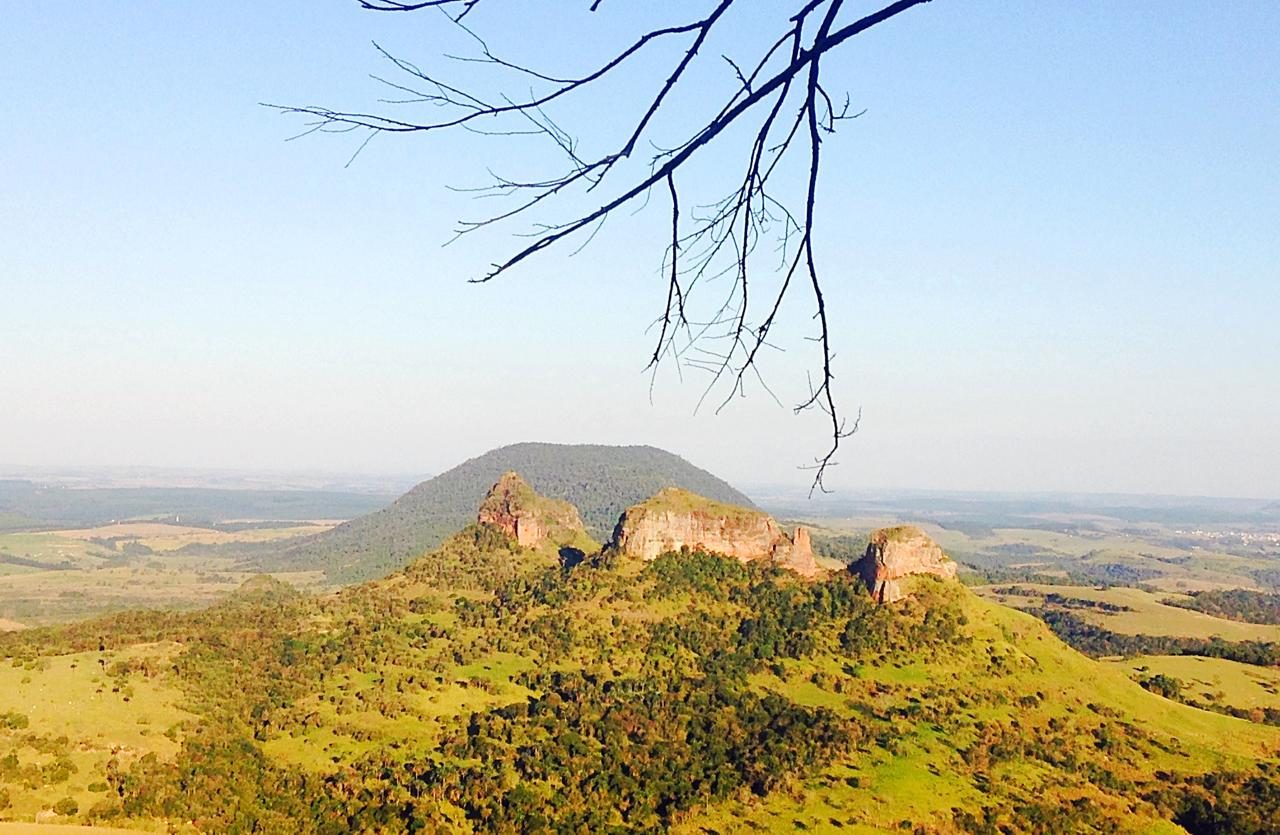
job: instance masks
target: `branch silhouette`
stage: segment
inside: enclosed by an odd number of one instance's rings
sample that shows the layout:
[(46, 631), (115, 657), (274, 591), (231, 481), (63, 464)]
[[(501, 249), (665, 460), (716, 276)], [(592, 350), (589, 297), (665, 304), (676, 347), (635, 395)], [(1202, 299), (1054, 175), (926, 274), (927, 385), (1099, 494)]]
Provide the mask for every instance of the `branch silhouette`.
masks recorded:
[[(487, 283), (572, 237), (585, 247), (608, 218), (628, 206), (643, 208), (657, 190), (670, 198), (670, 236), (661, 259), (666, 304), (653, 322), (658, 335), (646, 367), (654, 371), (665, 361), (710, 375), (700, 403), (717, 392), (721, 410), (756, 380), (771, 394), (757, 365), (787, 302), (803, 286), (809, 291), (818, 361), (796, 413), (817, 409), (829, 418), (830, 443), (808, 468), (814, 472), (810, 492), (827, 491), (824, 480), (844, 440), (858, 430), (861, 410), (851, 424), (842, 418), (834, 392), (834, 339), (814, 246), (823, 140), (863, 113), (850, 113), (849, 96), (837, 107), (823, 81), (824, 58), (858, 35), (928, 0), (901, 0), (851, 21), (844, 0), (794, 0), (780, 12), (776, 36), (752, 56), (711, 55), (707, 47), (737, 15), (762, 15), (743, 0), (714, 0), (703, 17), (646, 30), (594, 68), (578, 73), (554, 73), (499, 56), (470, 24), (485, 0), (357, 0), (362, 8), (377, 12), (438, 11), (474, 45), (474, 55), (443, 55), (458, 65), (483, 65), (508, 75), (511, 91), (521, 84), (525, 92), (486, 94), (475, 84), (454, 82), (374, 45), (395, 76), (374, 78), (405, 97), (385, 100), (386, 112), (353, 112), (313, 106), (265, 105), (306, 120), (301, 134), (366, 131), (357, 156), (373, 135), (469, 131), (485, 136), (535, 136), (549, 141), (564, 170), (549, 177), (522, 179), (494, 175), (488, 185), (468, 191), (509, 202), (506, 206), (476, 220), (459, 220), (456, 235), (524, 218), (529, 241), (470, 281)], [(593, 88), (624, 78), (655, 82), (656, 92), (633, 103), (625, 132), (603, 153), (585, 154), (573, 129), (552, 109), (565, 109)], [(707, 61), (718, 61), (732, 72), (733, 89), (714, 111), (694, 121), (683, 140), (662, 148), (655, 124), (671, 115), (673, 94)], [(741, 177), (730, 193), (708, 203), (681, 200), (691, 160), (723, 144), (733, 128), (747, 125), (750, 139), (741, 162)], [(636, 58), (674, 40), (682, 44), (666, 72), (651, 79)], [(780, 276), (776, 291), (765, 294), (761, 308), (750, 293), (761, 253), (773, 255), (767, 269)], [(703, 316), (695, 314), (691, 303), (726, 277), (731, 290)], [(559, 222), (538, 221), (533, 212), (570, 202), (570, 197), (591, 201)], [(438, 118), (419, 122), (389, 108), (425, 105), (439, 112)], [(645, 146), (655, 149), (646, 166), (625, 165)], [(784, 163), (793, 157), (803, 161), (794, 171)], [(598, 13), (604, 0), (594, 0), (587, 10)]]

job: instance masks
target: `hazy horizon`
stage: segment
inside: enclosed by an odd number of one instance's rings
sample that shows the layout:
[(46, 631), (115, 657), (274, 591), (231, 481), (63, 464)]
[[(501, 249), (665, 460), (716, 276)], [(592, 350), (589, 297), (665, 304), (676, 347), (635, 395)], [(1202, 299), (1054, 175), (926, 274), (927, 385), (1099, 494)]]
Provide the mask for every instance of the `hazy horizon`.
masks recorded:
[[(184, 486), (229, 489), (282, 489), (315, 490), (353, 489), (363, 492), (397, 495), (468, 460), (460, 459), (449, 465), (430, 471), (351, 470), (159, 466), (133, 464), (67, 465), (15, 465), (0, 461), (0, 480), (25, 480), (51, 484), (64, 483), (116, 487), (163, 487)], [(727, 480), (755, 500), (771, 497), (793, 501), (799, 498), (810, 500), (817, 511), (822, 505), (877, 496), (908, 497), (975, 497), (984, 499), (1033, 498), (1141, 499), (1159, 502), (1219, 501), (1280, 502), (1280, 495), (1224, 495), (1181, 493), (1045, 490), (970, 489), (904, 485), (861, 484), (826, 493), (809, 494), (808, 481)], [(697, 467), (699, 462), (681, 456)]]
[[(806, 465), (827, 443), (821, 415), (791, 416), (810, 366), (803, 304), (791, 311), (765, 370), (783, 405), (757, 387), (717, 415), (711, 405), (694, 414), (701, 383), (664, 368), (652, 390), (642, 370), (652, 346), (646, 329), (662, 300), (655, 255), (666, 219), (661, 211), (610, 225), (578, 256), (555, 253), (489, 286), (465, 283), (513, 241), (499, 234), (441, 248), (457, 218), (476, 213), (470, 198), (446, 190), (484, 177), (474, 138), (378, 139), (347, 169), (351, 138), (319, 137), (284, 143), (300, 126), (257, 106), (259, 101), (361, 107), (382, 93), (366, 76), (379, 69), (370, 39), (423, 63), (451, 45), (428, 42), (429, 19), (362, 13), (353, 3), (171, 4), (112, 1), (74, 9), (29, 4), (12, 8), (0, 34), (2, 81), (11, 128), (0, 137), (6, 182), (0, 238), (0, 467), (125, 466), (377, 474), (434, 473), (513, 441), (652, 444), (733, 482), (808, 487)], [(934, 2), (870, 31), (830, 64), (864, 115), (828, 142), (820, 248), (836, 330), (837, 391), (846, 413), (864, 416), (827, 483), (838, 492), (871, 489), (1280, 497), (1280, 237), (1277, 233), (1280, 61), (1268, 32), (1280, 31), (1280, 5), (1028, 4)], [(492, 46), (560, 69), (566, 56), (540, 54), (538, 36), (484, 18)], [(601, 12), (620, 22), (644, 11), (619, 5)]]

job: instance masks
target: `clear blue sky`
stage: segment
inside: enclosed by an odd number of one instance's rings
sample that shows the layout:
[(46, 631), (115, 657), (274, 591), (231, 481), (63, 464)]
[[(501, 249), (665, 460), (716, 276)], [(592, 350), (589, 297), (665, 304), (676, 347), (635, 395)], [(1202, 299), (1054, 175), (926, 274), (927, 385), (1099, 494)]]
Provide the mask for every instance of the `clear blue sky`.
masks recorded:
[[(6, 9), (0, 52), (0, 465), (128, 464), (435, 472), (495, 445), (524, 439), (659, 444), (740, 483), (806, 483), (796, 467), (822, 448), (822, 427), (757, 393), (719, 414), (692, 411), (702, 387), (666, 372), (649, 398), (646, 327), (662, 298), (655, 260), (665, 208), (613, 225), (583, 254), (553, 253), (494, 285), (465, 284), (514, 240), (496, 235), (441, 248), (456, 217), (477, 213), (471, 200), (444, 187), (482, 181), (486, 146), (472, 138), (375, 140), (350, 169), (351, 136), (283, 142), (299, 125), (256, 106), (261, 101), (365, 107), (382, 92), (366, 76), (379, 67), (370, 39), (427, 64), (455, 46), (430, 17), (362, 13), (349, 1), (184, 3), (103, 0), (92, 4), (18, 4)], [(836, 330), (840, 399), (865, 415), (832, 486), (1114, 491), (1280, 497), (1280, 3), (1009, 3), (936, 0), (854, 40), (827, 72), (864, 115), (828, 143), (820, 248)], [(567, 11), (587, 4), (489, 1), (498, 14), (474, 19), (496, 47), (570, 73), (643, 21), (632, 3), (609, 3), (594, 17)], [(770, 360), (770, 379), (789, 403), (803, 386), (807, 346), (793, 329), (788, 352)], [(687, 16), (706, 3), (654, 3), (643, 10)], [(758, 20), (742, 20), (741, 38), (760, 36)]]

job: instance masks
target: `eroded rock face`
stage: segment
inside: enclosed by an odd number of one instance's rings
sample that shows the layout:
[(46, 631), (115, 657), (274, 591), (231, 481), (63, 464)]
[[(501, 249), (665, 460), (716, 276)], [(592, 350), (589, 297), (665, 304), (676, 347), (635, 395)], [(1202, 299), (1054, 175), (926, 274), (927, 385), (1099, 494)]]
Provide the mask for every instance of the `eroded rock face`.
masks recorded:
[(521, 547), (534, 548), (549, 540), (564, 541), (574, 534), (583, 532), (584, 528), (576, 508), (567, 502), (549, 499), (538, 494), (516, 472), (508, 472), (502, 476), (489, 491), (479, 509), (477, 522), (498, 528), (514, 539)]
[(812, 550), (810, 537), (808, 529), (802, 526), (797, 526), (788, 542), (779, 542), (775, 547), (772, 559), (779, 564), (805, 577), (816, 577), (824, 571), (817, 564)]
[(651, 560), (664, 553), (686, 547), (725, 555), (746, 562), (759, 559), (768, 559), (805, 576), (816, 576), (821, 570), (814, 559), (807, 529), (799, 528), (790, 536), (767, 514), (760, 511), (716, 502), (678, 488), (666, 488), (650, 499), (628, 509), (620, 518), (610, 546), (625, 555)]
[(930, 574), (949, 579), (957, 575), (957, 564), (947, 557), (939, 545), (920, 529), (913, 526), (900, 526), (877, 530), (872, 535), (865, 556), (849, 569), (859, 575), (878, 602), (887, 603), (901, 599), (904, 594), (898, 581), (911, 574)]

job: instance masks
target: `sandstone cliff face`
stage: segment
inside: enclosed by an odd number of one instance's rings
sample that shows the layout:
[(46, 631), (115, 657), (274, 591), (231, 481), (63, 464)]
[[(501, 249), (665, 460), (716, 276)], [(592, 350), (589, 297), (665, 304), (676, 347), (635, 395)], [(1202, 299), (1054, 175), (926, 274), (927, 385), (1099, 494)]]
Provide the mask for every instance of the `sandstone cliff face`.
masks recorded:
[(861, 576), (874, 598), (883, 604), (901, 599), (904, 594), (898, 581), (904, 577), (915, 574), (930, 574), (950, 579), (956, 576), (957, 564), (944, 554), (940, 546), (921, 530), (912, 525), (877, 530), (872, 535), (866, 553), (850, 570)]
[(777, 563), (805, 577), (816, 577), (824, 571), (817, 564), (813, 553), (808, 529), (802, 526), (797, 526), (790, 538), (789, 542), (779, 542), (775, 547), (772, 558)]
[(562, 543), (571, 539), (577, 534), (584, 534), (584, 528), (576, 508), (567, 502), (545, 498), (539, 495), (516, 472), (508, 472), (490, 489), (479, 509), (477, 522), (498, 528), (514, 539), (521, 547), (534, 548), (550, 540)]
[(610, 545), (622, 554), (651, 560), (664, 553), (686, 547), (722, 554), (746, 562), (759, 559), (768, 559), (805, 576), (815, 576), (821, 571), (813, 556), (807, 529), (799, 528), (789, 537), (770, 516), (762, 512), (712, 501), (678, 488), (666, 488), (647, 501), (631, 507), (621, 516)]

